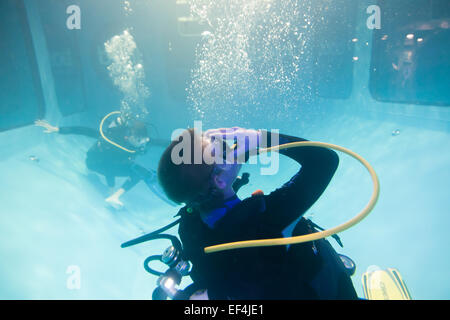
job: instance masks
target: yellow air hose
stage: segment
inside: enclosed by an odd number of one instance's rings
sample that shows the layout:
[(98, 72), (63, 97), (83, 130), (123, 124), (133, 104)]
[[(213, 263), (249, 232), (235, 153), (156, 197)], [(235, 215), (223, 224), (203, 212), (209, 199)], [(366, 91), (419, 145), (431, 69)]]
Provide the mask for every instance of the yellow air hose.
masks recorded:
[(99, 129), (100, 133), (104, 140), (113, 145), (127, 152), (131, 153), (135, 153), (137, 151), (131, 150), (130, 150), (112, 141), (105, 136), (103, 132), (103, 127), (104, 121), (112, 115), (115, 114), (119, 114), (122, 112), (118, 111), (113, 111), (105, 116), (101, 121)]
[(260, 149), (259, 153), (275, 151), (296, 147), (304, 147), (308, 146), (323, 147), (340, 151), (349, 155), (356, 159), (363, 164), (370, 173), (373, 183), (373, 192), (370, 200), (363, 210), (353, 218), (342, 224), (327, 230), (311, 234), (286, 238), (281, 238), (243, 241), (228, 243), (207, 247), (204, 249), (205, 253), (210, 253), (241, 248), (284, 245), (302, 243), (316, 240), (328, 237), (348, 229), (357, 224), (366, 217), (374, 207), (378, 199), (380, 187), (378, 178), (374, 170), (366, 160), (357, 154), (350, 150), (336, 145), (320, 142), (302, 141), (300, 142), (294, 142), (268, 148)]

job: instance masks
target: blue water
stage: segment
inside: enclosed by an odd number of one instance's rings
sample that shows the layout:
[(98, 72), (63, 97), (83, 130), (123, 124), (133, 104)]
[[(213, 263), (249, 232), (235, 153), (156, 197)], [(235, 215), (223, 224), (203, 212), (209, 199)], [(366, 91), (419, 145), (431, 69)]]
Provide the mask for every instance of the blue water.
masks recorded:
[[(383, 13), (381, 30), (369, 30), (366, 25), (368, 1), (357, 1), (357, 5), (340, 5), (324, 0), (312, 7), (307, 1), (247, 1), (244, 10), (242, 1), (190, 1), (190, 5), (205, 5), (203, 12), (211, 23), (186, 25), (176, 19), (189, 14), (189, 4), (176, 6), (175, 1), (89, 1), (47, 1), (40, 7), (26, 1), (4, 1), (1, 15), (3, 23), (15, 25), (7, 39), (11, 45), (2, 44), (0, 67), (7, 75), (1, 80), (0, 143), (0, 299), (150, 299), (158, 278), (145, 272), (142, 263), (147, 256), (161, 253), (169, 244), (163, 240), (122, 249), (119, 244), (170, 223), (178, 210), (159, 199), (142, 182), (122, 197), (124, 208), (117, 211), (104, 204), (109, 191), (103, 178), (89, 171), (85, 164), (86, 152), (94, 142), (91, 138), (69, 135), (47, 134), (33, 124), (33, 120), (44, 119), (57, 126), (83, 125), (96, 128), (107, 113), (118, 110), (147, 118), (151, 124), (150, 132), (158, 138), (169, 138), (174, 129), (192, 127), (195, 120), (203, 120), (204, 129), (233, 126), (279, 130), (284, 133), (343, 146), (363, 156), (377, 172), (381, 187), (380, 197), (374, 210), (358, 225), (340, 234), (344, 248), (340, 248), (331, 240), (337, 251), (349, 256), (357, 263), (357, 270), (352, 279), (358, 294), (362, 298), (361, 276), (369, 266), (394, 267), (400, 271), (414, 299), (448, 299), (450, 295), (450, 257), (447, 250), (450, 200), (450, 112), (447, 91), (450, 83), (447, 72), (450, 51), (423, 37), (439, 64), (431, 68), (435, 73), (421, 74), (421, 86), (412, 86), (393, 75), (388, 51), (378, 51), (379, 39), (388, 28), (391, 36), (400, 31), (390, 19), (392, 12)], [(364, 207), (372, 193), (370, 176), (356, 160), (341, 154), (338, 171), (322, 198), (305, 214), (326, 229), (350, 219)], [(130, 57), (133, 71), (127, 76), (135, 91), (125, 82), (113, 83), (119, 72), (111, 73), (104, 44), (115, 35), (122, 35), (128, 29), (137, 50)], [(251, 172), (250, 182), (237, 194), (243, 199), (259, 188), (268, 193), (288, 180), (299, 169), (290, 159), (281, 158), (279, 172), (273, 176), (260, 175), (258, 166), (246, 164), (241, 171)], [(67, 30), (65, 8), (71, 4), (79, 4), (82, 14), (81, 30)], [(448, 38), (449, 15), (436, 16), (435, 8), (430, 24), (437, 34)], [(155, 169), (163, 149), (155, 146), (136, 162), (150, 169)], [(80, 288), (70, 288), (71, 265), (80, 271)], [(417, 58), (403, 58), (421, 68), (426, 69), (417, 48)], [(387, 70), (375, 84), (374, 68)], [(328, 30), (319, 23), (324, 16), (333, 27)], [(423, 25), (424, 17), (410, 8), (417, 16), (417, 24)], [(15, 60), (31, 62), (15, 68)], [(226, 16), (219, 10), (220, 6), (230, 8)], [(146, 74), (134, 73), (140, 64)], [(406, 29), (422, 29), (405, 22)], [(250, 22), (262, 25), (261, 29), (253, 29)], [(390, 8), (401, 13), (402, 7)], [(186, 277), (181, 286), (190, 284)], [(176, 227), (168, 232), (177, 235)]]

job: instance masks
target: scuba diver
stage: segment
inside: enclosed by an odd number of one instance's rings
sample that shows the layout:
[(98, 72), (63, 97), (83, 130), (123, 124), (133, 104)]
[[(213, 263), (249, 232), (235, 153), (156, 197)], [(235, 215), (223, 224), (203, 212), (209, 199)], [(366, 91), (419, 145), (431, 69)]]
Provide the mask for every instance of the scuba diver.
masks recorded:
[[(158, 185), (156, 173), (154, 170), (149, 170), (133, 162), (137, 156), (143, 154), (147, 151), (150, 144), (166, 147), (170, 142), (158, 139), (150, 139), (144, 122), (136, 120), (126, 125), (119, 115), (109, 125), (106, 129), (103, 137), (99, 130), (86, 127), (56, 127), (43, 120), (39, 120), (35, 121), (35, 125), (45, 128), (45, 133), (73, 134), (88, 136), (97, 139), (96, 143), (88, 150), (86, 158), (86, 165), (88, 169), (104, 176), (107, 184), (113, 192), (115, 185), (115, 177), (129, 177), (121, 187), (105, 200), (108, 204), (117, 209), (124, 206), (119, 197), (143, 180), (154, 193), (163, 200), (172, 205), (176, 205), (168, 199), (160, 189)], [(108, 141), (106, 137), (118, 143), (116, 145)]]
[[(241, 200), (237, 196), (233, 185), (241, 167), (239, 163), (212, 163), (204, 159), (198, 164), (193, 161), (194, 145), (201, 146), (202, 152), (207, 149), (217, 151), (212, 145), (214, 139), (236, 139), (252, 139), (258, 143), (246, 143), (234, 149), (227, 147), (223, 155), (232, 152), (236, 158), (245, 153), (245, 159), (259, 148), (262, 135), (267, 138), (267, 147), (288, 143), (307, 140), (286, 135), (235, 127), (231, 129), (216, 129), (201, 133), (191, 129), (187, 130), (170, 144), (161, 157), (158, 168), (158, 179), (168, 198), (179, 204), (186, 204), (178, 213), (179, 220), (164, 228), (121, 245), (125, 247), (157, 238), (158, 234), (179, 222), (178, 232), (181, 242), (172, 240), (176, 248), (182, 251), (182, 259), (159, 279), (160, 288), (174, 293), (170, 296), (176, 299), (250, 299), (254, 300), (269, 299), (358, 299), (357, 295), (343, 260), (327, 240), (322, 239), (295, 245), (243, 248), (206, 254), (203, 248), (219, 244), (245, 240), (276, 238), (283, 238), (282, 231), (296, 221), (292, 235), (297, 236), (316, 232), (317, 226), (302, 216), (319, 198), (330, 182), (338, 166), (339, 158), (333, 150), (316, 147), (292, 148), (278, 151), (301, 165), (301, 169), (284, 185), (267, 195), (261, 191), (253, 193), (251, 197)], [(187, 274), (185, 260), (193, 264), (189, 274), (194, 283), (182, 291), (176, 292), (168, 288), (174, 281), (166, 281), (178, 271), (182, 276)], [(189, 161), (177, 164), (172, 160), (173, 152), (187, 136), (191, 141), (191, 152), (184, 152)], [(176, 252), (173, 247), (163, 255), (162, 261), (166, 262)], [(168, 234), (159, 237), (174, 238)]]

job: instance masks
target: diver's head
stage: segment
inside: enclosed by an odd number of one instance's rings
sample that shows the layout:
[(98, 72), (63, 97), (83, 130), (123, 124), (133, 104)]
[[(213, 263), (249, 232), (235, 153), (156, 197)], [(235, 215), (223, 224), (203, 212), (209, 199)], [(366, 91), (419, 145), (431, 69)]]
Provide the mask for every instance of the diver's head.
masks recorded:
[(234, 195), (232, 185), (238, 175), (241, 165), (239, 164), (227, 164), (222, 161), (216, 161), (216, 152), (220, 152), (220, 157), (227, 152), (231, 150), (223, 144), (224, 148), (215, 148), (216, 144), (202, 134), (193, 129), (185, 130), (185, 131), (170, 144), (161, 157), (158, 168), (158, 176), (160, 183), (168, 197), (173, 201), (177, 203), (184, 203), (191, 206), (204, 207), (212, 206), (230, 196)]
[(148, 131), (145, 123), (141, 121), (137, 120), (135, 120), (129, 124), (127, 137), (130, 144), (137, 148), (144, 147), (150, 140), (148, 133)]

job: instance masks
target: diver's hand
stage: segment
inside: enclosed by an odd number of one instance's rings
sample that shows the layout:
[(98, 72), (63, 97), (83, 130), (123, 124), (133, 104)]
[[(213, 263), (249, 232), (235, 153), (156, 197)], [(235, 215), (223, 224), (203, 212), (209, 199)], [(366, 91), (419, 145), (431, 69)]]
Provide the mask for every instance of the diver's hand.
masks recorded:
[(207, 130), (205, 133), (205, 136), (213, 141), (214, 139), (233, 140), (233, 145), (229, 151), (234, 151), (234, 155), (238, 159), (248, 153), (253, 154), (258, 148), (261, 136), (261, 131), (259, 130), (248, 129), (237, 127), (233, 127), (231, 128), (223, 128)]
[(60, 131), (59, 130), (59, 128), (51, 125), (46, 121), (44, 120), (36, 120), (35, 123), (36, 126), (38, 126), (42, 127), (46, 129), (44, 132), (47, 133), (51, 133)]

